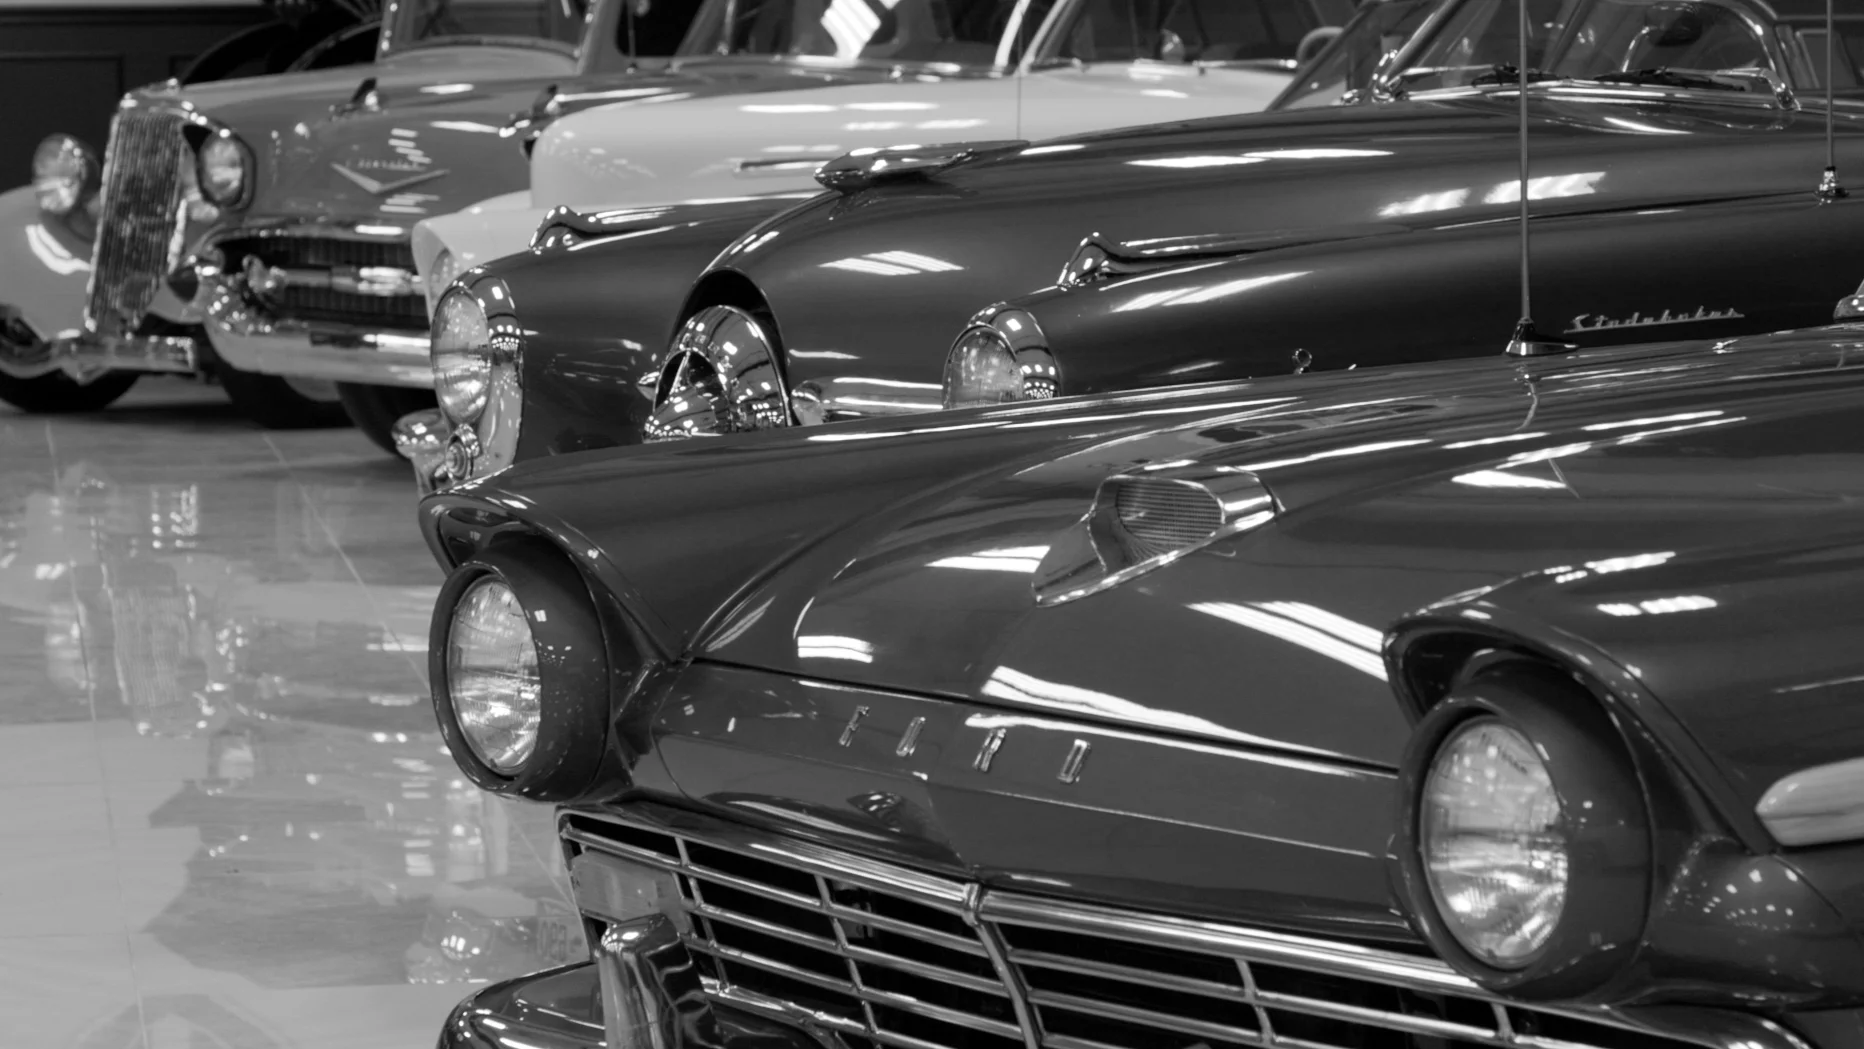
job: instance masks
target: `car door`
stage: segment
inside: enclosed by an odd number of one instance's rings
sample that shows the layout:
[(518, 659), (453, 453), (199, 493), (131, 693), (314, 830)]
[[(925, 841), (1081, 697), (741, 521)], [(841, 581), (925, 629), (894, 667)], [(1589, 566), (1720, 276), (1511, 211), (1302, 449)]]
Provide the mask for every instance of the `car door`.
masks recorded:
[(1033, 140), (1097, 129), (1261, 110), (1291, 82), (1294, 57), (1305, 39), (1311, 49), (1330, 20), (1336, 26), (1346, 20), (1347, 6), (1328, 0), (1082, 0), (1063, 13), (1033, 57), (1022, 83), (1021, 137)]

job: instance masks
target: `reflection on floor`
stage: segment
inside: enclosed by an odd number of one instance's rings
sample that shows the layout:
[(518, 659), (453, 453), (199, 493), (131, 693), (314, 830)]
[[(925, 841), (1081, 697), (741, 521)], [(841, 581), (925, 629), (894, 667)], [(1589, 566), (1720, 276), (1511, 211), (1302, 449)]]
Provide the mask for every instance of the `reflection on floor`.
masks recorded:
[(217, 389), (147, 379), (119, 406), (95, 416), (48, 420), (0, 411), (0, 1045), (56, 1049), (409, 1049), (431, 1046), (445, 1011), (474, 983), (516, 974), (583, 952), (546, 808), (504, 802), (470, 788), (444, 754), (426, 698), (427, 621), (439, 574), (414, 529), (410, 476), (351, 430), (261, 433), (234, 416)]

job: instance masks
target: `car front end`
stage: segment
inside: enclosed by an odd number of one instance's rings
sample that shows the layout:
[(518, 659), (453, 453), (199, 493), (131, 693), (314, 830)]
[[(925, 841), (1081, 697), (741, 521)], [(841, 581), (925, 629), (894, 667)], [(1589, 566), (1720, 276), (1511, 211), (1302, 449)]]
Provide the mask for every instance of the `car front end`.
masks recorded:
[[(1777, 773), (1856, 758), (1856, 729), (1826, 712), (1844, 656), (1773, 660), (1732, 721), (1697, 698), (1727, 675), (1692, 673), (1692, 615), (1719, 638), (1722, 589), (1635, 574), (1728, 543), (1827, 545), (1847, 535), (1864, 452), (1850, 423), (1864, 390), (1845, 328), (1734, 343), (1418, 366), (1383, 375), (1229, 384), (558, 457), (453, 488), (422, 503), (423, 529), (450, 576), (438, 599), (429, 648), (436, 713), (459, 768), (485, 789), (552, 803), (593, 959), (474, 995), (446, 1022), (441, 1045), (1113, 1046), (1364, 1046), (1855, 1047), (1860, 965), (1857, 828), (1807, 844), (1757, 807)], [(1782, 641), (1818, 619), (1843, 634), (1851, 608), (1812, 607), (1782, 593), (1759, 629)], [(1384, 628), (1432, 605), (1431, 644), (1387, 644)], [(1509, 599), (1522, 580), (1561, 590), (1560, 619)], [(1622, 666), (1595, 648), (1642, 626), (1649, 641)], [(1823, 716), (1830, 728), (1812, 741), (1794, 727)]]

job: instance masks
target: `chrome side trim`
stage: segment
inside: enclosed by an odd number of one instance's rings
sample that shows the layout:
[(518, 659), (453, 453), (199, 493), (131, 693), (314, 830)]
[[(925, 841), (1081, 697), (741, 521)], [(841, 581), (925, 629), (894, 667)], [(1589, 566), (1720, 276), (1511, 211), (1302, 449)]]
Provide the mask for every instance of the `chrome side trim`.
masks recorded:
[(1388, 223), (1364, 223), (1325, 227), (1315, 227), (1230, 234), (1206, 234), (1116, 242), (1097, 232), (1084, 237), (1056, 279), (1057, 287), (1072, 288), (1194, 261), (1223, 258), (1286, 247), (1409, 232), (1409, 227)]

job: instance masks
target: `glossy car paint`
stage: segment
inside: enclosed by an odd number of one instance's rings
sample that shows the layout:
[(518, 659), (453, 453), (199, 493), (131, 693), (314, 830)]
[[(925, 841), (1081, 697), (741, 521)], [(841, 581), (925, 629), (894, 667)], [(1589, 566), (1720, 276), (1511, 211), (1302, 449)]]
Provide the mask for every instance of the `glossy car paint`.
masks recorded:
[[(1452, 100), (1273, 114), (1247, 120), (1214, 120), (1038, 146), (1035, 152), (963, 163), (933, 179), (826, 198), (766, 229), (777, 234), (751, 251), (724, 254), (713, 268), (749, 278), (767, 302), (792, 361), (791, 383), (838, 374), (937, 383), (946, 350), (973, 309), (1051, 284), (1082, 237), (1095, 232), (1119, 241), (1213, 233), (1238, 234), (1379, 223), (1425, 229), (1505, 217), (1518, 199), (1514, 96), (1511, 90)], [(1612, 211), (1670, 207), (1747, 196), (1811, 192), (1823, 165), (1823, 113), (1709, 105), (1580, 100), (1556, 91), (1537, 91), (1530, 109), (1538, 210)], [(882, 252), (902, 252), (938, 261), (900, 274), (858, 264)], [(1847, 109), (1840, 121), (1840, 150), (1864, 158), (1858, 116)]]
[[(621, 735), (653, 741), (633, 765), (634, 805), (653, 797), (999, 885), (1369, 939), (1408, 938), (1384, 875), (1394, 770), (1409, 724), (1387, 681), (1380, 631), (1410, 610), (1480, 588), (1479, 600), (1444, 610), (1506, 608), (1539, 622), (1534, 593), (1551, 585), (1608, 588), (1554, 605), (1539, 636), (1643, 658), (1635, 674), (1587, 668), (1602, 689), (1634, 678), (1649, 692), (1638, 727), (1707, 802), (1671, 829), (1703, 845), (1666, 900), (1639, 962), (1639, 989), (1740, 1008), (1846, 1006), (1859, 1002), (1855, 843), (1777, 857), (1740, 826), (1745, 796), (1689, 775), (1699, 765), (1733, 781), (1764, 782), (1776, 767), (1855, 756), (1855, 734), (1792, 731), (1828, 713), (1832, 696), (1812, 687), (1834, 668), (1784, 647), (1728, 652), (1761, 664), (1702, 698), (1686, 697), (1699, 668), (1651, 675), (1653, 661), (1678, 662), (1677, 646), (1618, 649), (1615, 636), (1645, 627), (1596, 606), (1626, 602), (1678, 622), (1722, 606), (1671, 600), (1697, 580), (1617, 574), (1734, 542), (1826, 548), (1826, 537), (1854, 537), (1864, 447), (1852, 422), (1864, 397), (1864, 328), (1838, 328), (1710, 346), (1682, 344), (1523, 361), (1490, 359), (1135, 394), (559, 457), (461, 486), (424, 502), (423, 525), (444, 565), (508, 529), (546, 535), (647, 629), (668, 667), (618, 712)], [(1110, 590), (1051, 608), (1034, 605), (1029, 578), (1046, 547), (1084, 512), (1100, 479), (1138, 463), (1188, 460), (1251, 470), (1276, 495), (1278, 518)], [(1092, 747), (1076, 777), (1057, 776), (1077, 739)], [(1718, 880), (1738, 878), (1753, 898), (1710, 900)], [(1788, 589), (1751, 608), (1760, 614), (1805, 598)], [(1755, 919), (1754, 902), (1792, 908), (1787, 918)], [(1816, 613), (1780, 622), (1779, 638)]]
[[(1227, 261), (1187, 265), (1074, 288), (1052, 288), (1009, 302), (1034, 317), (1060, 364), (1062, 395), (1377, 365), (1493, 353), (1519, 316), (1519, 225), (1508, 217), (1444, 228), (1420, 228), (1410, 218), (1381, 224), (1363, 237), (1248, 253)], [(1593, 348), (1681, 337), (1721, 338), (1804, 327), (1830, 320), (1831, 303), (1853, 291), (1864, 211), (1848, 202), (1825, 206), (1801, 190), (1753, 200), (1592, 211), (1584, 200), (1550, 201), (1532, 230), (1534, 311), (1542, 331), (1566, 343)]]
[[(517, 197), (424, 222), (416, 265), (426, 274), (443, 248), (464, 268), (522, 251), (550, 207), (611, 208), (675, 200), (814, 189), (814, 168), (855, 148), (901, 143), (1046, 138), (1126, 125), (1261, 110), (1289, 85), (1291, 71), (1254, 65), (1182, 64), (1153, 61), (1070, 63), (1053, 58), (1085, 2), (1067, 2), (1052, 7), (1024, 54), (1010, 61), (1016, 25), (1008, 25), (997, 58), (1008, 74), (940, 76), (930, 69), (883, 80), (875, 76), (822, 93), (779, 92), (747, 99), (686, 99), (685, 93), (646, 93), (555, 122), (538, 137), (531, 163), (529, 201)], [(1336, 0), (1313, 4), (1314, 25), (1347, 20), (1352, 7)]]
[[(679, 224), (643, 212), (631, 236), (488, 267), (509, 282), (528, 332), (524, 359), (526, 412), (517, 458), (637, 441), (651, 395), (633, 382), (652, 371), (682, 317), (714, 301), (771, 309), (791, 383), (834, 377), (872, 380), (936, 407), (945, 352), (974, 310), (1054, 280), (1082, 237), (1097, 230), (1114, 239), (1292, 230), (1294, 246), (1027, 299), (1061, 356), (1065, 393), (1295, 371), (1299, 349), (1321, 370), (1488, 352), (1505, 341), (1516, 313), (1513, 96), (1502, 96), (1308, 110), (1182, 123), (1071, 139), (961, 165), (935, 178), (817, 197), (733, 241), (728, 226), (797, 202), (735, 202), (681, 209)], [(1692, 335), (1724, 337), (1822, 322), (1857, 275), (1850, 259), (1855, 207), (1816, 208), (1809, 193), (1823, 164), (1823, 113), (1718, 105), (1586, 100), (1532, 98), (1539, 224), (1537, 289), (1551, 328), (1618, 320), (1633, 323), (1565, 336), (1579, 345), (1625, 344)], [(677, 305), (668, 272), (729, 245), (703, 280)], [(1841, 110), (1838, 143), (1843, 155), (1864, 157), (1857, 113)], [(1364, 237), (1300, 246), (1301, 232), (1363, 227)], [(930, 262), (879, 266), (872, 257), (896, 250)], [(1639, 324), (1666, 312), (1705, 316), (1688, 324)]]

